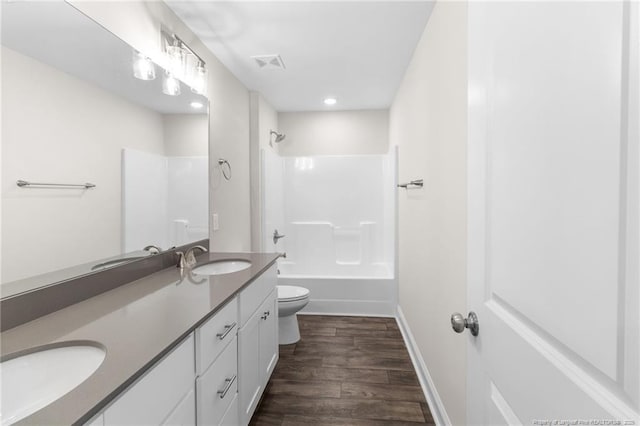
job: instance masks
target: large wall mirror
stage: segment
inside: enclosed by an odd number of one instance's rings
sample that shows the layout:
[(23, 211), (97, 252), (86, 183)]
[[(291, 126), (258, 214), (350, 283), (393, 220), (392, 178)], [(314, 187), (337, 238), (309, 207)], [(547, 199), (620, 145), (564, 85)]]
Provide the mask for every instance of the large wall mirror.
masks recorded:
[[(5, 2), (2, 6), (2, 282), (0, 290), (5, 297), (77, 276), (95, 272), (155, 253), (151, 245), (165, 249), (208, 238), (208, 100), (180, 82), (179, 95), (174, 87), (168, 87), (164, 70), (149, 62), (140, 63), (135, 50), (70, 5), (61, 2)], [(36, 185), (18, 186), (19, 179)], [(47, 184), (75, 184), (79, 187)]]

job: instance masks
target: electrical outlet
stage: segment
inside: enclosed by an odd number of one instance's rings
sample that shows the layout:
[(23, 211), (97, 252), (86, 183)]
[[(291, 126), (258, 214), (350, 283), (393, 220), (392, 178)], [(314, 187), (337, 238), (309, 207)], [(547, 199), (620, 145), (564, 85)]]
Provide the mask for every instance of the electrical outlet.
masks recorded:
[(214, 213), (213, 216), (212, 224), (213, 228), (213, 231), (215, 231), (219, 230), (219, 217), (217, 213)]

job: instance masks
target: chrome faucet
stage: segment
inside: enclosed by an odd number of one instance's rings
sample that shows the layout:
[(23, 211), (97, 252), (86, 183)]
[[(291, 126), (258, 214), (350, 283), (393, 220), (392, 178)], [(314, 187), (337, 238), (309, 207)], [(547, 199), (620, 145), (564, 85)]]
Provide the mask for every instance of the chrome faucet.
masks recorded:
[(276, 244), (277, 244), (278, 240), (285, 237), (285, 235), (283, 235), (279, 234), (277, 229), (275, 229), (273, 235), (273, 243)]
[(196, 248), (204, 253), (209, 251), (206, 248), (200, 245), (196, 245), (189, 248), (185, 253), (178, 251), (176, 253), (179, 257), (177, 265), (180, 269), (184, 269), (186, 267), (192, 267), (196, 264), (195, 253)]
[(149, 245), (145, 247), (144, 246), (143, 251), (148, 251), (151, 255), (158, 254), (163, 251), (162, 250), (162, 249), (157, 246), (153, 245)]

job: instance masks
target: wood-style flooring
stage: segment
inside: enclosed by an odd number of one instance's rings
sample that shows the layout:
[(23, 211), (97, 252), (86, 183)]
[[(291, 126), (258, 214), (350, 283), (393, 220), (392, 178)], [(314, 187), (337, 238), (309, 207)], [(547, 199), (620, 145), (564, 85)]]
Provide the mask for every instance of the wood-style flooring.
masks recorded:
[(262, 400), (251, 421), (251, 426), (290, 426), (297, 425), (346, 426), (390, 426), (428, 424), (434, 423), (396, 322), (394, 318), (298, 315), (301, 335), (301, 341), (292, 345), (280, 346), (280, 360), (273, 374)]

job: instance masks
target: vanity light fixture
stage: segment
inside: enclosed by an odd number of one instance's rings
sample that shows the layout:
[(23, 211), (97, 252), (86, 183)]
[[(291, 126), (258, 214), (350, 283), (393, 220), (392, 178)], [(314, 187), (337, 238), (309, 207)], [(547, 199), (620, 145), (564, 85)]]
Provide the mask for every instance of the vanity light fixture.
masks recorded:
[(186, 52), (183, 48), (178, 38), (173, 39), (173, 43), (165, 47), (165, 51), (167, 58), (167, 69), (170, 74), (178, 78), (184, 79), (186, 72)]
[(156, 76), (155, 66), (151, 59), (139, 52), (135, 50), (133, 52), (133, 69), (134, 77), (138, 79), (147, 81), (150, 80), (154, 80)]
[(324, 99), (324, 104), (327, 105), (335, 105), (337, 103), (337, 99), (332, 97), (329, 97)]
[(185, 43), (176, 35), (164, 28), (161, 30), (162, 48), (165, 58), (165, 66), (171, 76), (176, 79), (184, 82), (189, 85), (194, 93), (205, 95), (207, 88), (207, 68), (204, 60), (200, 57)]
[(194, 74), (192, 80), (192, 91), (197, 94), (206, 95), (207, 85), (207, 78), (208, 74), (207, 69), (203, 61), (199, 60), (195, 69)]
[(162, 88), (162, 92), (167, 95), (172, 96), (179, 96), (181, 93), (180, 85), (180, 81), (169, 72), (165, 72), (163, 77)]
[(204, 107), (204, 104), (200, 102), (196, 101), (194, 101), (190, 103), (191, 108), (196, 109), (200, 109)]

